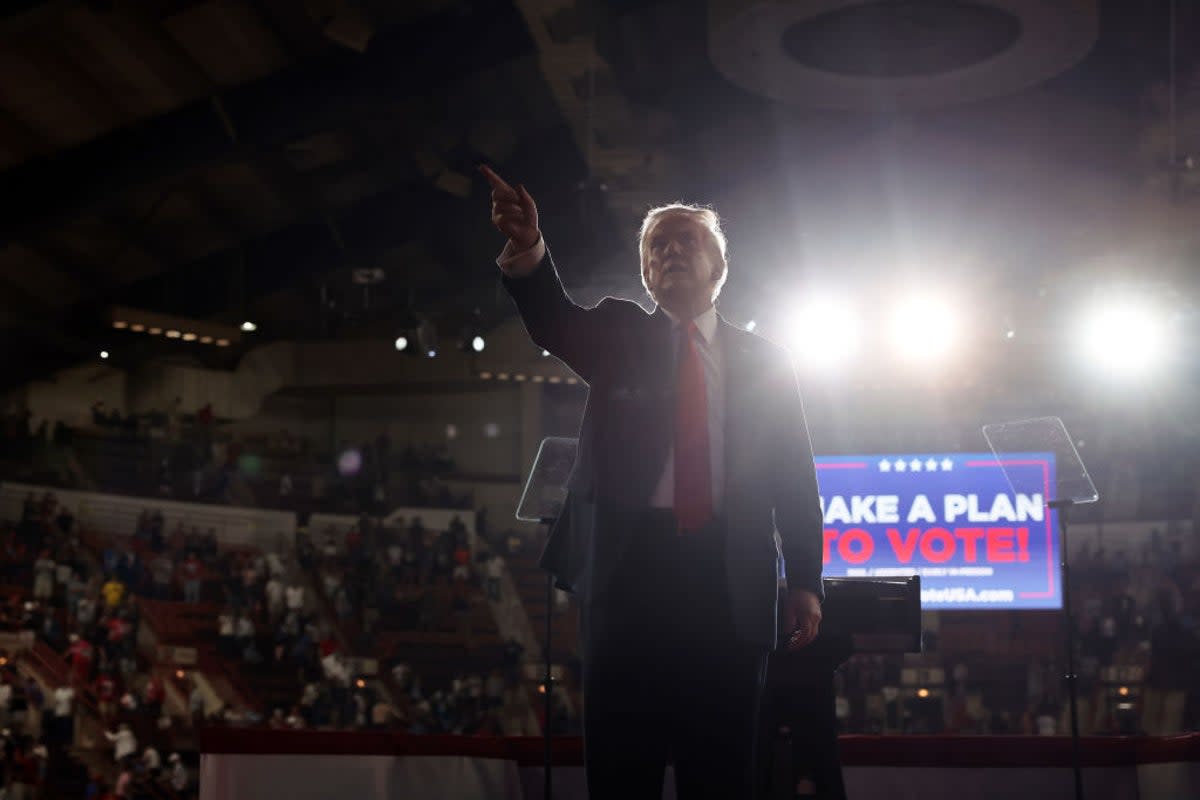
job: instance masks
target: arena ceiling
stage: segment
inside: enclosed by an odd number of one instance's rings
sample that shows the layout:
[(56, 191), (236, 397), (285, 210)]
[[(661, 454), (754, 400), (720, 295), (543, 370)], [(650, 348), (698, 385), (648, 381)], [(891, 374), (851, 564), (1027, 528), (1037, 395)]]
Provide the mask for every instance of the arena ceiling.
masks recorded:
[[(1170, 2), (1063, 2), (1077, 35), (1030, 42), (1036, 28), (1011, 2), (823, 3), (807, 20), (775, 20), (767, 41), (804, 68), (784, 87), (752, 78), (757, 42), (723, 34), (742, 7), (717, 0), (516, 0), (512, 2), (300, 0), (9, 2), (0, 9), (0, 345), (7, 387), (111, 350), (118, 366), (166, 356), (231, 366), (253, 342), (271, 338), (386, 335), (426, 314), (449, 336), (473, 320), (485, 328), (512, 314), (490, 263), (501, 243), (488, 222), (487, 189), (473, 170), (483, 160), (532, 190), (565, 280), (581, 301), (639, 293), (633, 232), (648, 205), (679, 199), (713, 203), (726, 218), (735, 270), (721, 303), (736, 320), (765, 313), (772, 299), (836, 276), (869, 294), (898, 274), (910, 272), (970, 286), (998, 328), (1054, 293), (1096, 280), (1133, 276), (1195, 295), (1200, 178), (1200, 9), (1180, 1), (1175, 12), (1174, 112), (1170, 100)], [(228, 349), (113, 331), (106, 311), (115, 305), (230, 324), (253, 318), (260, 331)], [(1006, 57), (1022, 77), (1019, 86), (988, 74), (988, 64)]]

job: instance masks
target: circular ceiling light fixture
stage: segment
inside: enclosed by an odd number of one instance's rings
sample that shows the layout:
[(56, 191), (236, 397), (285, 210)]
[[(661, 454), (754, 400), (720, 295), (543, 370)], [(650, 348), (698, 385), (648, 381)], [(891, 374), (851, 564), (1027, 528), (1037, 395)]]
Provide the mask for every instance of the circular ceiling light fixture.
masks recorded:
[(772, 1), (709, 0), (709, 56), (718, 70), (742, 89), (785, 103), (806, 107), (886, 111), (942, 107), (1020, 91), (1067, 70), (1087, 55), (1098, 35), (1096, 0), (1055, 3), (1033, 0), (911, 0), (865, 3), (860, 0)]

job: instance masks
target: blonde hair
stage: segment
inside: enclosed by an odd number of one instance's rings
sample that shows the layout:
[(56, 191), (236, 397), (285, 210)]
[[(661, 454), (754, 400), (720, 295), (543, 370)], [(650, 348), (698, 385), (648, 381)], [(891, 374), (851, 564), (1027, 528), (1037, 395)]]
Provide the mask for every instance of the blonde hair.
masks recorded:
[(709, 231), (718, 248), (722, 263), (721, 273), (714, 288), (713, 299), (718, 297), (728, 276), (727, 240), (721, 226), (721, 220), (716, 211), (710, 207), (679, 202), (651, 208), (643, 219), (638, 235), (639, 269), (644, 289), (649, 293), (644, 270), (645, 258), (645, 237), (653, 223), (665, 215), (675, 213), (686, 214), (697, 218)]

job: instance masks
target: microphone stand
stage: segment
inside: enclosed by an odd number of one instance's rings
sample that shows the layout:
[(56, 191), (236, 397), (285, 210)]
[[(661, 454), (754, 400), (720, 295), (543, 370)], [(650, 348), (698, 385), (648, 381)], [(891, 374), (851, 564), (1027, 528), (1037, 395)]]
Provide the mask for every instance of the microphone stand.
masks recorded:
[(1078, 676), (1075, 665), (1076, 630), (1070, 599), (1070, 580), (1068, 550), (1068, 511), (1075, 503), (1070, 499), (1058, 499), (1047, 502), (1047, 506), (1057, 511), (1060, 534), (1060, 560), (1063, 600), (1063, 609), (1066, 625), (1066, 671), (1065, 678), (1068, 690), (1074, 793), (1075, 800), (1084, 799), (1080, 754), (1080, 740), (1078, 710)]
[[(548, 571), (546, 587), (544, 666), (544, 675), (542, 684), (544, 692), (544, 722), (543, 726), (544, 768), (543, 800), (552, 800), (552, 696), (554, 680), (552, 673), (552, 623), (554, 596), (554, 574)], [(545, 517), (539, 521), (547, 525), (548, 531), (553, 529), (555, 518)]]

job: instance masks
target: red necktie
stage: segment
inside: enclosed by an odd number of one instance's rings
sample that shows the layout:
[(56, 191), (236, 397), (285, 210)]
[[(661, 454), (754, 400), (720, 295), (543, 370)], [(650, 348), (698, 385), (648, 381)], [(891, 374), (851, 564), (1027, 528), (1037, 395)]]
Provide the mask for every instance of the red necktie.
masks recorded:
[(708, 425), (708, 407), (704, 369), (696, 341), (699, 334), (696, 324), (692, 321), (687, 323), (685, 331), (686, 341), (681, 344), (678, 368), (677, 405), (674, 446), (674, 512), (679, 524), (679, 533), (695, 532), (711, 519), (713, 508)]

